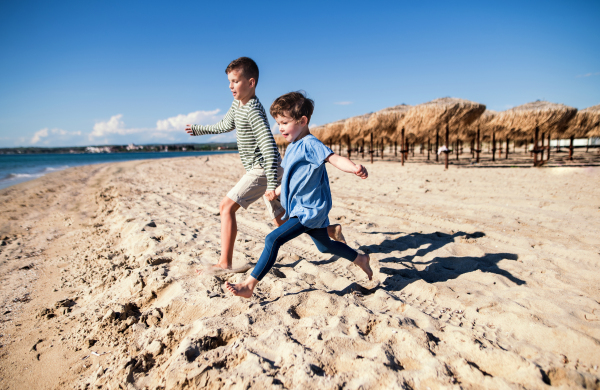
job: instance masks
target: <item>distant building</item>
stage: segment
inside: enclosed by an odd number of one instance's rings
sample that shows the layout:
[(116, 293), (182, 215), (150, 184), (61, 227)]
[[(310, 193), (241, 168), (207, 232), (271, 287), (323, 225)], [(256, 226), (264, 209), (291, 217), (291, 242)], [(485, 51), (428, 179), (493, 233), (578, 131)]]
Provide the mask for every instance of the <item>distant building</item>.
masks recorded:
[(135, 144), (131, 143), (126, 148), (126, 150), (130, 151), (133, 150), (142, 150), (143, 148), (143, 146), (136, 146)]
[(107, 146), (103, 147), (93, 147), (91, 146), (86, 148), (86, 152), (89, 153), (110, 153), (112, 152), (111, 148)]

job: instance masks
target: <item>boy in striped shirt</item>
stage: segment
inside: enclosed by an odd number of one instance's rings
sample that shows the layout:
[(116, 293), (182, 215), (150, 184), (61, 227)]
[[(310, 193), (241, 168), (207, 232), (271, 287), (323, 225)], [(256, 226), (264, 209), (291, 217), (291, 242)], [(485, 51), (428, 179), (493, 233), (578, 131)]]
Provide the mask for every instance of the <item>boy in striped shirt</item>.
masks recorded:
[[(224, 133), (236, 129), (239, 154), (246, 173), (228, 194), (223, 199), (220, 205), (221, 227), (221, 256), (219, 261), (214, 267), (227, 270), (232, 268), (233, 249), (237, 233), (236, 212), (241, 207), (245, 208), (263, 196), (269, 214), (276, 226), (280, 226), (285, 222), (280, 219), (284, 214), (284, 210), (275, 194), (275, 189), (280, 185), (283, 172), (281, 165), (281, 157), (275, 143), (264, 108), (256, 96), (255, 91), (259, 76), (259, 71), (255, 62), (247, 57), (240, 57), (229, 64), (225, 71), (229, 81), (229, 87), (233, 95), (234, 100), (229, 110), (223, 119), (215, 125), (186, 125), (185, 131), (192, 136)], [(332, 225), (328, 230), (329, 235), (338, 240), (343, 240), (340, 225)]]

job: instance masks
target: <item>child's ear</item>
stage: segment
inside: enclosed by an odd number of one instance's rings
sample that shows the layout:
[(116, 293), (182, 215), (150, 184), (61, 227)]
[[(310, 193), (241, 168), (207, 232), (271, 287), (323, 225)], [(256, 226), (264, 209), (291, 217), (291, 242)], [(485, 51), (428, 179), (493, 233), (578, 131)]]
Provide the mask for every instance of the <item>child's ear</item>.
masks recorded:
[(306, 116), (302, 116), (300, 120), (300, 125), (304, 126), (308, 124), (308, 118)]
[(251, 87), (255, 87), (256, 85), (256, 80), (254, 78), (250, 78), (249, 81)]

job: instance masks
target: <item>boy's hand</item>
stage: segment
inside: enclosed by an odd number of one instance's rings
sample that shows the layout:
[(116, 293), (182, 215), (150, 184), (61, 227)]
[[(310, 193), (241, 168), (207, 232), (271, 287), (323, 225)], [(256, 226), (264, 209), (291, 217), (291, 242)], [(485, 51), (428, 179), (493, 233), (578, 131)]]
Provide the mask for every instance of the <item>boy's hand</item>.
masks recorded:
[(187, 124), (185, 130), (187, 133), (193, 136), (194, 136), (194, 134), (190, 124)]
[(265, 197), (268, 199), (266, 200), (272, 201), (276, 199), (277, 197), (275, 190), (265, 191)]
[(368, 173), (365, 167), (359, 164), (356, 165), (356, 170), (354, 173), (358, 176), (363, 179), (365, 179), (368, 177)]

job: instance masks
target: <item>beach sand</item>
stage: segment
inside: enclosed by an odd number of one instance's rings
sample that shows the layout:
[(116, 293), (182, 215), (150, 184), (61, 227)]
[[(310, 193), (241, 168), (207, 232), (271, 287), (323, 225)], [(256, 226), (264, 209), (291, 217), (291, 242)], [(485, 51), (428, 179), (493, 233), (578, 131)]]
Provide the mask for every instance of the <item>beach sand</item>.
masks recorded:
[[(370, 283), (361, 270), (347, 261), (319, 253), (306, 235), (285, 245), (276, 264), (248, 301), (229, 294), (222, 284), (244, 280), (249, 273), (198, 276), (194, 270), (217, 261), (220, 251), (219, 202), (244, 172), (237, 154), (84, 166), (53, 173), (0, 191), (0, 305), (0, 389), (192, 389), (199, 388), (388, 389), (399, 388), (428, 389), (580, 388), (599, 388), (600, 382), (600, 168), (452, 168), (445, 172), (440, 165), (385, 163), (366, 164), (371, 177), (364, 181), (328, 166), (334, 204), (330, 220), (342, 224), (349, 245), (370, 254), (375, 279)], [(264, 236), (274, 228), (267, 218), (262, 200), (239, 212), (234, 268), (256, 262), (264, 245)]]

